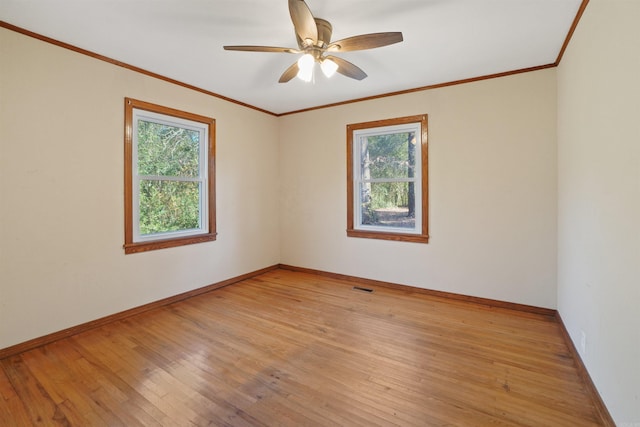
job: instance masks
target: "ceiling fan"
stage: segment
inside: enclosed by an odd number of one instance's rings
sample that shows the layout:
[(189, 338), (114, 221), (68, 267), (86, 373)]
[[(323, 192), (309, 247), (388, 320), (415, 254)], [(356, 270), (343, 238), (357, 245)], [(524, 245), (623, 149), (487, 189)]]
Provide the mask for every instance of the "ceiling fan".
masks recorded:
[(314, 17), (304, 0), (288, 0), (289, 11), (296, 35), (298, 48), (273, 47), (269, 46), (224, 46), (225, 50), (303, 54), (301, 58), (284, 71), (279, 80), (280, 83), (285, 83), (297, 76), (305, 81), (311, 81), (313, 74), (314, 63), (319, 63), (324, 74), (329, 77), (336, 72), (360, 81), (368, 76), (364, 71), (352, 63), (341, 58), (327, 53), (337, 53), (375, 48), (385, 46), (403, 41), (402, 32), (392, 32), (374, 33), (355, 36), (331, 42), (332, 28), (331, 24), (326, 20)]

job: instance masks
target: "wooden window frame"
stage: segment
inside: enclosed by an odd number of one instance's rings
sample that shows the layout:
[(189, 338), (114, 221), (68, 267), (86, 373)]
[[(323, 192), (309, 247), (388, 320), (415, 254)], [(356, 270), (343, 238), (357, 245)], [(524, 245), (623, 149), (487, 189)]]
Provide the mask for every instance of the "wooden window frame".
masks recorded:
[[(125, 98), (124, 172), (124, 204), (125, 242), (123, 246), (125, 254), (129, 254), (212, 241), (216, 240), (215, 168), (215, 119), (130, 98)], [(146, 111), (201, 123), (208, 128), (207, 153), (207, 183), (206, 200), (208, 211), (206, 232), (200, 234), (144, 241), (134, 241), (134, 219), (133, 199), (134, 195), (133, 182), (133, 161), (134, 157), (133, 148), (133, 109)]]
[[(352, 237), (378, 239), (422, 243), (428, 243), (429, 239), (428, 228), (428, 142), (428, 116), (425, 114), (353, 124), (347, 124), (347, 236)], [(354, 131), (365, 129), (379, 128), (414, 123), (420, 123), (421, 129), (420, 135), (421, 189), (419, 195), (421, 199), (419, 205), (422, 210), (420, 229), (420, 233), (406, 233), (395, 231), (362, 230), (355, 227), (356, 221), (355, 216), (354, 201)]]

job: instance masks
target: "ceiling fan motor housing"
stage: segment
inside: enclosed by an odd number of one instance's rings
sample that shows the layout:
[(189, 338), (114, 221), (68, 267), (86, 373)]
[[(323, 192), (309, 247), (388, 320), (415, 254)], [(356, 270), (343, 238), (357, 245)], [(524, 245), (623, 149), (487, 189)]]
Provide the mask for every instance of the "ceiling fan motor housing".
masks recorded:
[(318, 37), (316, 42), (310, 39), (304, 40), (301, 39), (297, 33), (296, 37), (299, 48), (304, 51), (311, 51), (310, 48), (325, 49), (329, 44), (331, 40), (332, 32), (332, 25), (327, 21), (323, 19), (319, 18), (314, 18), (317, 27), (317, 31)]
[(330, 43), (332, 34), (332, 25), (327, 21), (323, 19), (318, 18), (314, 18), (317, 26), (318, 32), (318, 39), (317, 43), (318, 47), (324, 48)]

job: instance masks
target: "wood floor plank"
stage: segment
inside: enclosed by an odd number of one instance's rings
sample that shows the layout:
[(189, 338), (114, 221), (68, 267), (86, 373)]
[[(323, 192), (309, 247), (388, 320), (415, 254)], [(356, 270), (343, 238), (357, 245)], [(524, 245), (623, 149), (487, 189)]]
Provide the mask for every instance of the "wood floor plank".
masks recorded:
[(14, 356), (2, 361), (3, 368), (16, 393), (22, 401), (31, 425), (69, 425), (68, 421), (57, 405), (45, 389), (34, 378), (25, 365), (21, 356)]
[(373, 293), (354, 291), (354, 282), (289, 270), (273, 270), (241, 282), (121, 320), (0, 361), (0, 425), (129, 426), (463, 426), (603, 426), (587, 387), (583, 384), (556, 319), (543, 314), (499, 308), (390, 287), (367, 284)]
[[(206, 425), (209, 421), (207, 412), (209, 408), (208, 402), (201, 401), (194, 390), (185, 386), (152, 360), (139, 353), (116, 332), (114, 332), (93, 343), (83, 342), (82, 346), (86, 348), (93, 359), (93, 363), (108, 369), (114, 370), (119, 379), (128, 384), (147, 400), (155, 405), (171, 420), (178, 424), (180, 420), (196, 425)], [(216, 417), (211, 416), (214, 420), (224, 424)]]
[(28, 425), (31, 423), (29, 413), (28, 413), (23, 401), (13, 387), (4, 369), (4, 363), (0, 363), (0, 425), (5, 426), (9, 426), (13, 424), (20, 425)]

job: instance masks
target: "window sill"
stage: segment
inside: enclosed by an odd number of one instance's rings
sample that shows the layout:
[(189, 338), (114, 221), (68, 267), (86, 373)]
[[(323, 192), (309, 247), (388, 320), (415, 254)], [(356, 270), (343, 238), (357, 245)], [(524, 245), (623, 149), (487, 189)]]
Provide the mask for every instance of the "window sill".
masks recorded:
[(162, 240), (157, 240), (145, 242), (126, 243), (123, 246), (125, 254), (137, 253), (155, 250), (188, 245), (207, 242), (216, 240), (217, 233), (210, 233), (208, 234), (203, 234), (195, 236)]
[(351, 229), (347, 229), (347, 236), (350, 237), (377, 239), (398, 241), (418, 243), (429, 243), (429, 236), (425, 234), (413, 234), (403, 233), (387, 232), (367, 231)]

